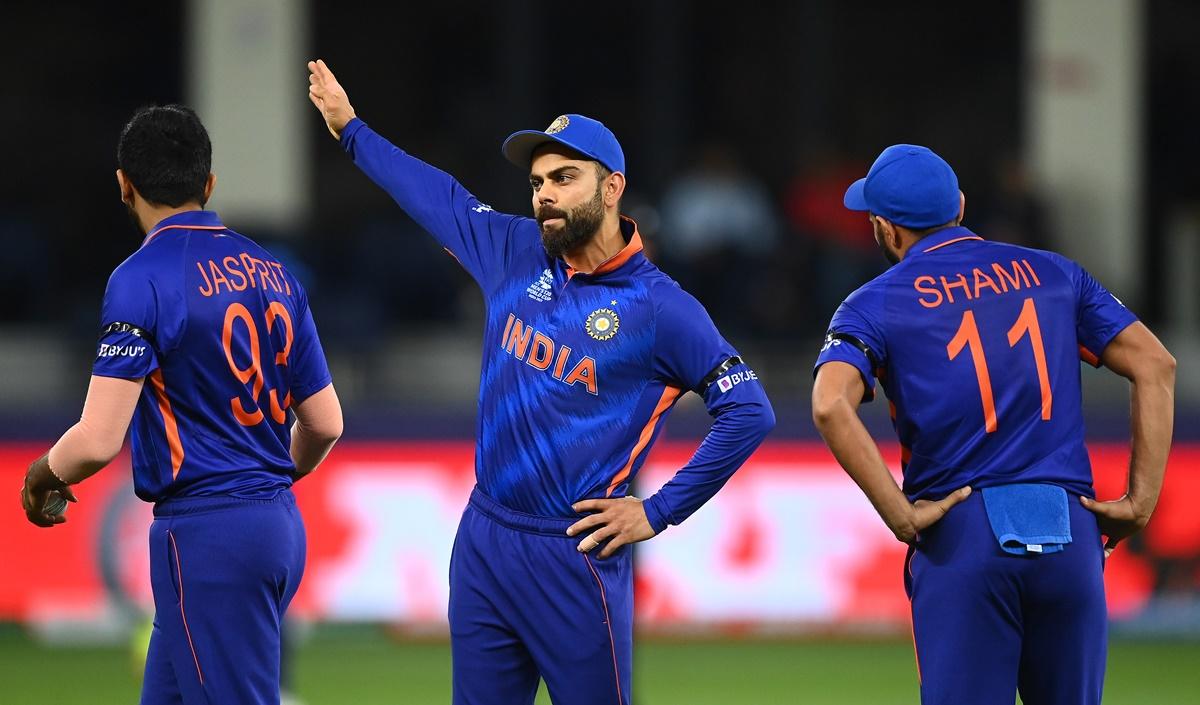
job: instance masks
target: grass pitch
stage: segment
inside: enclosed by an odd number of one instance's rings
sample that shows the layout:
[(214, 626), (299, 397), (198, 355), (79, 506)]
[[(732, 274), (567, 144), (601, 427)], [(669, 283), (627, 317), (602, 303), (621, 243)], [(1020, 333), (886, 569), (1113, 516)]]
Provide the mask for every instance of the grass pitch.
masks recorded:
[[(903, 641), (867, 641), (836, 639), (705, 641), (666, 641), (644, 638), (636, 646), (634, 705), (810, 705), (839, 704), (916, 705), (918, 698), (911, 643)], [(441, 704), (449, 702), (450, 658), (447, 643), (402, 641), (389, 637), (381, 628), (318, 628), (295, 649), (294, 690), (305, 705)], [(128, 648), (111, 647), (49, 647), (39, 644), (15, 626), (0, 626), (0, 702), (7, 704), (99, 705), (137, 702), (139, 687)], [(1200, 700), (1200, 642), (1116, 642), (1111, 645), (1105, 699), (1107, 705), (1192, 705)], [(551, 703), (543, 691), (538, 705)]]

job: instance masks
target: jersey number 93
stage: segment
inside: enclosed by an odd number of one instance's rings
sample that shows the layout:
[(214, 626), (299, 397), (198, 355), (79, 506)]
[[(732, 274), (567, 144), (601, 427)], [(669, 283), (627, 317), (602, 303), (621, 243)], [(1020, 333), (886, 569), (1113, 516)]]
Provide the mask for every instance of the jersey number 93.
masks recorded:
[[(250, 386), (252, 402), (249, 411), (240, 395), (230, 398), (231, 411), (238, 422), (245, 426), (254, 426), (265, 421), (265, 417), (259, 402), (265, 383), (262, 366), (258, 328), (249, 310), (242, 303), (234, 302), (226, 309), (222, 333), (222, 344), (230, 370), (242, 384)], [(264, 313), (268, 337), (279, 320), (284, 328), (284, 348), (275, 354), (274, 365), (286, 367), (293, 340), (293, 326), (290, 315), (281, 302), (271, 302)], [(233, 346), (236, 324), (240, 321), (248, 333), (250, 356), (249, 367), (242, 368), (235, 360)], [(279, 401), (276, 389), (267, 389), (267, 394), (271, 418), (278, 424), (286, 423), (288, 410), (292, 400), (290, 391)]]

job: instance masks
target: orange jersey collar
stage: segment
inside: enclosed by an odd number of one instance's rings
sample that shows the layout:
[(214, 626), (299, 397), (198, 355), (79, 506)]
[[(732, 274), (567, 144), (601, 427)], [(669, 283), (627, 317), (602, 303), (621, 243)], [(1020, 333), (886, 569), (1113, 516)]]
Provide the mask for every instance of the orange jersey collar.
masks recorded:
[(636, 222), (623, 214), (620, 218), (621, 233), (627, 237), (627, 244), (617, 253), (603, 262), (591, 272), (581, 272), (568, 265), (566, 271), (569, 279), (577, 274), (587, 274), (592, 276), (605, 274), (614, 271), (624, 265), (635, 255), (643, 251), (643, 243)]

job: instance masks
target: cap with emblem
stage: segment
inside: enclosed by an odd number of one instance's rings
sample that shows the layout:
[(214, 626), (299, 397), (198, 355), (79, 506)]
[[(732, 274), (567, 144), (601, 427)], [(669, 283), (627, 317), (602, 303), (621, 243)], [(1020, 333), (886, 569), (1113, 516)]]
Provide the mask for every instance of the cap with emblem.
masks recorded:
[(907, 144), (898, 144), (886, 148), (875, 161), (865, 177), (854, 182), (847, 190), (844, 197), (844, 207), (856, 211), (867, 211), (902, 226), (915, 229), (929, 228), (947, 223), (955, 219), (960, 210), (960, 195), (957, 177), (950, 165), (927, 147)]
[(515, 132), (506, 139), (502, 146), (502, 152), (507, 160), (522, 168), (529, 168), (533, 153), (538, 147), (551, 142), (559, 143), (589, 158), (599, 162), (612, 172), (625, 172), (625, 161), (622, 149), (615, 136), (603, 123), (579, 114), (567, 114), (557, 117), (544, 131), (526, 130)]

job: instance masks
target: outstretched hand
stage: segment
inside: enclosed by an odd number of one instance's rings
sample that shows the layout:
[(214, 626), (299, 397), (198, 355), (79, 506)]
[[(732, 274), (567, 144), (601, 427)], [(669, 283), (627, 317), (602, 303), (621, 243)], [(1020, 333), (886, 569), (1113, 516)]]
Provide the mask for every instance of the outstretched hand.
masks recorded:
[(600, 559), (609, 558), (623, 545), (646, 540), (656, 535), (648, 520), (641, 500), (630, 495), (622, 498), (584, 500), (574, 504), (573, 509), (578, 512), (595, 512), (572, 525), (566, 532), (568, 536), (575, 536), (590, 529), (596, 528), (578, 544), (578, 551), (588, 553), (605, 541), (609, 542), (599, 554)]
[(331, 134), (339, 140), (342, 131), (351, 120), (356, 116), (353, 108), (350, 104), (346, 92), (323, 60), (319, 59), (307, 63), (310, 74), (309, 99), (320, 112)]
[(1104, 547), (1106, 558), (1110, 555), (1119, 542), (1138, 532), (1148, 523), (1149, 513), (1139, 512), (1134, 500), (1127, 494), (1116, 500), (1101, 502), (1083, 496), (1079, 497), (1083, 506), (1095, 514), (1101, 533), (1108, 538)]

